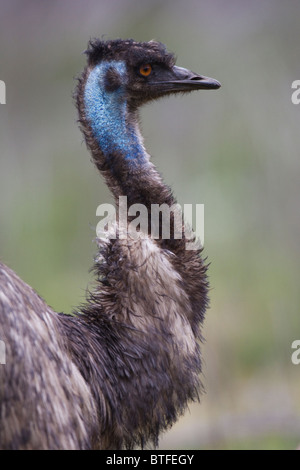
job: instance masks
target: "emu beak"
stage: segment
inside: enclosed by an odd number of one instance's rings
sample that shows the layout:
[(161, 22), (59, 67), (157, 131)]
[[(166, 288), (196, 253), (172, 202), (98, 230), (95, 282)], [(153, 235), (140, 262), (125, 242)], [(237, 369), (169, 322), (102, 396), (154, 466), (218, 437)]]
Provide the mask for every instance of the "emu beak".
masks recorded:
[(163, 86), (167, 91), (172, 92), (177, 92), (191, 91), (201, 89), (217, 89), (221, 87), (221, 83), (212, 78), (200, 75), (197, 74), (187, 69), (177, 66), (173, 66), (171, 73), (169, 73), (165, 80), (157, 82), (155, 83)]
[(173, 66), (173, 72), (175, 76), (175, 80), (171, 80), (169, 83), (179, 88), (184, 91), (185, 90), (207, 89), (217, 89), (221, 87), (220, 82), (212, 78), (200, 75), (197, 74), (187, 69), (177, 66)]

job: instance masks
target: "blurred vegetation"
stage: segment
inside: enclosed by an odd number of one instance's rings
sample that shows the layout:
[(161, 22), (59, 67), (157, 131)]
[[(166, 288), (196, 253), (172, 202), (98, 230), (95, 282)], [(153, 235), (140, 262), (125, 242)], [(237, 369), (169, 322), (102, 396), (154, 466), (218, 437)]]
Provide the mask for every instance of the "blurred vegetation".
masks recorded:
[(159, 169), (182, 203), (205, 203), (205, 251), (210, 262), (211, 302), (204, 329), (204, 381), (206, 392), (200, 405), (192, 405), (190, 410), (161, 441), (161, 448), (285, 449), (296, 448), (300, 441), (300, 368), (291, 363), (291, 342), (300, 338), (299, 307), (300, 252), (299, 248), (300, 230), (299, 204), (300, 148), (299, 118), (300, 108), (291, 103), (291, 83), (300, 78), (299, 59), (299, 28), (300, 4), (296, 1), (267, 0), (263, 2), (151, 0), (68, 0), (48, 2), (5, 0), (0, 3), (0, 77), (7, 85), (7, 104), (0, 107), (0, 256), (56, 310), (69, 312), (84, 300), (85, 290), (91, 280), (89, 272), (95, 252), (96, 206), (111, 200), (107, 190), (91, 163), (76, 122), (76, 113), (72, 98), (76, 77), (85, 64), (84, 50), (90, 37), (132, 37), (138, 40), (159, 39), (178, 55), (178, 64), (220, 80), (223, 87), (217, 92), (205, 92), (154, 103), (142, 111), (143, 131), (147, 147)]

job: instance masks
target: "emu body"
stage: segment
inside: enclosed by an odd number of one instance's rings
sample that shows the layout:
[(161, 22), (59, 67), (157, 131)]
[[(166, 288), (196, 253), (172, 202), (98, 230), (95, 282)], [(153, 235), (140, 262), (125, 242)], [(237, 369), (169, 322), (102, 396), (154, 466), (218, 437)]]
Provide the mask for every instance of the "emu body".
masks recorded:
[[(0, 339), (6, 344), (6, 364), (0, 366), (0, 449), (118, 449), (157, 444), (159, 433), (172, 425), (190, 401), (199, 398), (201, 363), (200, 348), (201, 328), (208, 302), (208, 284), (205, 264), (201, 257), (201, 250), (189, 251), (185, 249), (185, 239), (151, 239), (149, 230), (144, 238), (121, 237), (97, 239), (99, 252), (94, 265), (95, 284), (84, 305), (71, 316), (56, 313), (8, 267), (0, 263)], [(80, 126), (95, 164), (100, 171), (118, 204), (118, 196), (127, 196), (128, 204), (143, 203), (149, 210), (152, 204), (175, 204), (176, 200), (153, 165), (144, 147), (138, 125), (138, 106), (171, 93), (219, 87), (219, 82), (175, 66), (174, 56), (168, 53), (163, 45), (155, 42), (143, 43), (119, 40), (104, 42), (96, 40), (90, 42), (87, 52), (88, 63), (79, 80), (76, 95)], [(125, 228), (117, 227), (118, 234)]]

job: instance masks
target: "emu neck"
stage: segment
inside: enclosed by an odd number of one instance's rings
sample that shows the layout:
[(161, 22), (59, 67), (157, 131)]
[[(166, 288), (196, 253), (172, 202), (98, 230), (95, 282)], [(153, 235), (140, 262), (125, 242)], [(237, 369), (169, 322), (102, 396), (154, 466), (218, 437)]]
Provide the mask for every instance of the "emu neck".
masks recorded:
[(104, 175), (107, 183), (117, 202), (120, 196), (127, 196), (129, 205), (136, 203), (140, 203), (150, 208), (152, 203), (166, 203), (172, 205), (174, 201), (169, 190), (163, 182), (161, 177), (153, 165), (144, 147), (138, 124), (138, 110), (131, 110), (126, 98), (126, 92), (124, 86), (112, 91), (105, 89), (105, 74), (108, 67), (113, 65), (121, 75), (125, 76), (125, 65), (121, 62), (109, 63), (102, 63), (94, 68), (89, 74), (85, 83), (84, 98), (85, 115), (92, 132), (92, 145), (90, 145), (95, 163)]
[(121, 154), (123, 159), (129, 169), (137, 165), (143, 165), (147, 162), (146, 154), (139, 137), (137, 127), (133, 121), (133, 116), (129, 114), (124, 86), (117, 89), (110, 90), (105, 87), (105, 75), (108, 69), (113, 66), (118, 71), (120, 75), (125, 75), (125, 65), (121, 62), (109, 62), (107, 63), (102, 63), (94, 68), (89, 75), (85, 88), (85, 100), (87, 116), (91, 124), (95, 139), (100, 147), (107, 162), (111, 162), (116, 153)]

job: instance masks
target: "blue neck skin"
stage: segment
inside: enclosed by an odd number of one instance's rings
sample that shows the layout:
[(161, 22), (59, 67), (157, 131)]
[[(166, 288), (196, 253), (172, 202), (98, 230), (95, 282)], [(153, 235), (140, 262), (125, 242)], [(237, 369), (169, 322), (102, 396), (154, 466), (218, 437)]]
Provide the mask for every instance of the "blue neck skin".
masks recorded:
[[(145, 164), (149, 158), (143, 146), (138, 127), (129, 122), (125, 88), (126, 84), (126, 66), (124, 62), (119, 61), (107, 61), (99, 64), (91, 71), (86, 81), (84, 97), (86, 110), (86, 114), (92, 128), (94, 136), (106, 159), (109, 163), (112, 155), (117, 153), (121, 154), (125, 162), (132, 168)], [(111, 91), (107, 91), (104, 84), (106, 73), (113, 66), (122, 79), (124, 86), (122, 84), (117, 90)]]

